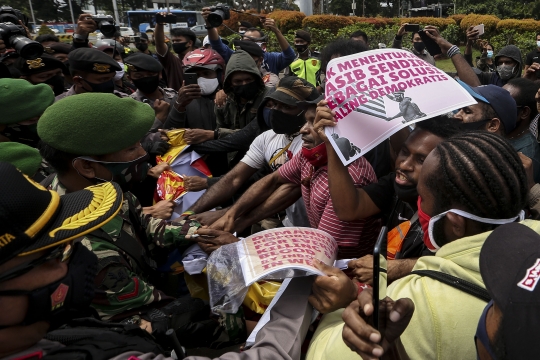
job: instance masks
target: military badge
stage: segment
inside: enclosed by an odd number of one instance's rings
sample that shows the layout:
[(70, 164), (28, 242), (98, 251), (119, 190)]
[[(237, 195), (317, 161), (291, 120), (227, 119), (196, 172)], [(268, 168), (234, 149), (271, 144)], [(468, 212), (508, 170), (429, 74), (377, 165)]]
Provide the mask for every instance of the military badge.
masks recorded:
[(45, 52), (47, 52), (49, 54), (53, 54), (56, 52), (53, 49), (47, 46), (45, 47), (44, 48)]
[(312, 66), (317, 66), (318, 62), (318, 60), (314, 59), (311, 60)]
[(41, 67), (43, 67), (46, 65), (43, 63), (41, 58), (38, 58), (34, 60), (26, 60), (26, 64), (27, 64), (29, 69), (37, 69)]
[(106, 64), (102, 64), (94, 63), (94, 67), (93, 70), (98, 72), (103, 73), (110, 72), (110, 65)]

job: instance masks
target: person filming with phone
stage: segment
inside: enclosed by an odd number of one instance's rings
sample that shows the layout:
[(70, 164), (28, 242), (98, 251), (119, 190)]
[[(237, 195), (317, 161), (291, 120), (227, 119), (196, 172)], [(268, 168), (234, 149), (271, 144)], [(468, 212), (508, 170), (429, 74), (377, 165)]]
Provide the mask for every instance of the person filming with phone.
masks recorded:
[(403, 23), (395, 36), (393, 43), (392, 48), (402, 49), (402, 40), (405, 33), (412, 33), (413, 48), (410, 50), (418, 57), (435, 66), (435, 59), (426, 49), (425, 44), (418, 33), (421, 27), (417, 24), (413, 24)]

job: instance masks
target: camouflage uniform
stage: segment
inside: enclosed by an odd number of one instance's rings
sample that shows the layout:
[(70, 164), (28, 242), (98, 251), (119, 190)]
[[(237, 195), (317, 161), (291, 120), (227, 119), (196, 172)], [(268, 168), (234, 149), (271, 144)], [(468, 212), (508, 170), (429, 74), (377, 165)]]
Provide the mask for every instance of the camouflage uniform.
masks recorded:
[[(174, 299), (154, 287), (150, 282), (149, 274), (145, 273), (135, 260), (113, 243), (118, 239), (122, 230), (141, 241), (135, 229), (138, 224), (132, 225), (129, 214), (130, 206), (134, 207), (140, 219), (140, 225), (145, 232), (149, 243), (144, 244), (151, 253), (156, 247), (177, 248), (186, 248), (193, 243), (185, 239), (185, 235), (194, 234), (200, 225), (197, 221), (184, 220), (177, 222), (173, 222), (157, 219), (142, 213), (142, 209), (136, 197), (129, 192), (125, 192), (123, 206), (118, 215), (101, 228), (112, 238), (112, 242), (98, 236), (94, 233), (86, 234), (81, 242), (98, 256), (98, 274), (95, 280), (96, 292), (92, 305), (96, 309), (103, 320), (119, 320), (142, 313), (148, 308), (159, 308)], [(67, 192), (56, 176), (48, 188), (63, 195)], [(146, 308), (142, 307), (152, 304), (154, 305)]]

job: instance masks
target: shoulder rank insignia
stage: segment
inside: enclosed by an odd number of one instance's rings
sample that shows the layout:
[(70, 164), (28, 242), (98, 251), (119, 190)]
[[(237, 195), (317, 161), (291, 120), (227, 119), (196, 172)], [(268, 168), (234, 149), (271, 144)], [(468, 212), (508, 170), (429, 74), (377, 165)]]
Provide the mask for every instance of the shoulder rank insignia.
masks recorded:
[(110, 72), (110, 65), (104, 64), (102, 64), (94, 63), (94, 67), (93, 70), (101, 73)]
[(31, 69), (37, 69), (41, 67), (43, 67), (46, 65), (43, 63), (41, 58), (38, 58), (34, 60), (26, 60), (27, 65), (28, 63), (28, 68)]

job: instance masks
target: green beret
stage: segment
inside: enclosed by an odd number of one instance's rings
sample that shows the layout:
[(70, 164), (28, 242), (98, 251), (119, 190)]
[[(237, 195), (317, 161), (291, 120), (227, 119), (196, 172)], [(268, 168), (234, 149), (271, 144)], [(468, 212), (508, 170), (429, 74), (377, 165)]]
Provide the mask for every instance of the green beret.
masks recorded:
[(77, 95), (70, 96), (58, 101), (47, 109), (39, 120), (37, 127), (38, 134), (42, 141), (54, 148), (74, 155), (102, 155), (114, 153), (128, 147), (141, 140), (150, 129), (155, 119), (155, 112), (149, 105), (130, 98), (120, 98), (113, 94), (99, 93), (85, 93)]
[(30, 177), (35, 175), (41, 165), (42, 159), (38, 150), (29, 146), (15, 142), (0, 142), (0, 162), (6, 162), (10, 163), (16, 167), (22, 172)]
[(44, 54), (38, 58), (33, 60), (25, 59), (21, 57), (15, 61), (15, 66), (21, 73), (21, 74), (26, 76), (56, 69), (60, 69), (64, 72), (66, 69), (64, 64), (58, 59), (51, 55)]
[(65, 54), (69, 54), (73, 49), (71, 45), (65, 43), (59, 42), (55, 43), (53, 43), (48, 46), (44, 47), (45, 52), (52, 55), (53, 54), (58, 53)]
[(137, 52), (139, 53), (134, 53), (128, 56), (124, 60), (124, 62), (127, 66), (128, 72), (145, 71), (154, 72), (158, 73), (162, 71), (163, 67), (158, 60), (154, 59), (151, 55), (143, 54), (145, 53)]
[(55, 98), (53, 90), (46, 84), (42, 84), (34, 85), (23, 79), (14, 79), (4, 78), (0, 80), (0, 109), (3, 109), (0, 113), (0, 124), (7, 125), (13, 124), (39, 116), (54, 102)]
[(122, 69), (116, 61), (112, 57), (101, 51), (93, 48), (79, 48), (69, 53), (68, 57), (70, 70), (77, 70), (99, 74), (109, 74), (117, 71), (121, 71)]

